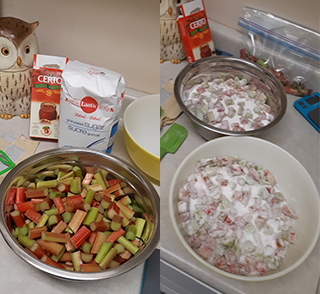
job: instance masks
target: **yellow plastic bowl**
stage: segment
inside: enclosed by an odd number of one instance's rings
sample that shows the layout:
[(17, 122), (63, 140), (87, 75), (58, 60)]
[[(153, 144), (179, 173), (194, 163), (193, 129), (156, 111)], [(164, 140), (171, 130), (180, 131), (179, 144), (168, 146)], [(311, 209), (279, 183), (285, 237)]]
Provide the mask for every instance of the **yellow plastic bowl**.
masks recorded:
[(142, 171), (155, 180), (160, 181), (160, 112), (160, 94), (150, 95), (140, 98), (129, 104), (124, 113), (123, 120), (126, 148), (132, 160)]

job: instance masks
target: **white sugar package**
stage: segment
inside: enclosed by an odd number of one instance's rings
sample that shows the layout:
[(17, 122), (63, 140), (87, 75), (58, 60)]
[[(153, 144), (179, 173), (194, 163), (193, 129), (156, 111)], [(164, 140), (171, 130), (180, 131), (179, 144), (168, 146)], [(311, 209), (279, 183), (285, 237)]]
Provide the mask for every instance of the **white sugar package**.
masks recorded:
[(60, 105), (60, 115), (59, 136), (58, 143), (59, 147), (83, 147), (105, 152), (110, 154), (114, 141), (114, 135), (117, 130), (122, 102), (124, 96), (125, 86), (124, 78), (118, 73), (102, 68), (82, 63), (78, 61), (69, 61), (64, 70), (62, 75)]

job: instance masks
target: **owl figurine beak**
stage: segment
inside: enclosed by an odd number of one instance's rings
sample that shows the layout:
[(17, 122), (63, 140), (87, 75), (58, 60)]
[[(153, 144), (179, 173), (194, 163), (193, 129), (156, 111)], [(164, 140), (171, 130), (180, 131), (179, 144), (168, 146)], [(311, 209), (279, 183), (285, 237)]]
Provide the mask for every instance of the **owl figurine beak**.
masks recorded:
[(21, 64), (21, 59), (19, 55), (17, 58), (17, 63), (19, 67)]
[(172, 15), (172, 7), (173, 6), (169, 5), (168, 10), (168, 14), (171, 15)]

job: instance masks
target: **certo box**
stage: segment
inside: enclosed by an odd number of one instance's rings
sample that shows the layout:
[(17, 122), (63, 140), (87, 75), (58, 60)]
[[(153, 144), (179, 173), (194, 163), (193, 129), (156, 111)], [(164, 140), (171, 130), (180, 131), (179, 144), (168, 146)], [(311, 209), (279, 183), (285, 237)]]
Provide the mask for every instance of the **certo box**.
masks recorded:
[(61, 82), (61, 77), (64, 67), (68, 61), (68, 58), (36, 54), (34, 56), (32, 80), (31, 105), (30, 110), (30, 123), (29, 136), (35, 138), (58, 139), (59, 127), (60, 94)]
[(197, 0), (181, 5), (180, 7), (182, 15), (178, 16), (177, 22), (182, 42), (183, 42), (185, 52), (188, 62), (191, 63), (198, 59), (206, 57), (216, 56), (215, 49), (210, 30), (207, 19), (203, 0)]

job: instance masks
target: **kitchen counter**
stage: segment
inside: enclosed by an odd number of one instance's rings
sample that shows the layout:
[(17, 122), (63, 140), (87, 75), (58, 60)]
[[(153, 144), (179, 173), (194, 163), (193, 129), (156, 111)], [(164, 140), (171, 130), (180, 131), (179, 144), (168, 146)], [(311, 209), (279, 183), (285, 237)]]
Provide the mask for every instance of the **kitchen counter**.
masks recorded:
[[(0, 293), (7, 293), (18, 294), (23, 293), (27, 294), (38, 293), (54, 294), (63, 293), (73, 294), (84, 293), (98, 293), (109, 294), (113, 293), (130, 294), (140, 294), (144, 267), (144, 262), (133, 270), (126, 273), (118, 277), (104, 280), (88, 282), (70, 282), (59, 280), (44, 273), (34, 268), (22, 260), (16, 255), (12, 251), (7, 245), (1, 235), (0, 240), (0, 284), (1, 286)], [(23, 120), (15, 116), (12, 120), (0, 120), (0, 132), (5, 132), (10, 133), (16, 136), (24, 135), (28, 138), (29, 126), (29, 120)], [(120, 122), (118, 130), (116, 134), (114, 146), (111, 154), (123, 159), (133, 166), (136, 166), (131, 160), (126, 150), (124, 138), (122, 119), (120, 117)], [(133, 90), (127, 89), (123, 102), (122, 113), (126, 106), (135, 99), (147, 95)], [(36, 153), (50, 149), (57, 148), (57, 142), (46, 140), (39, 140), (39, 144)], [(159, 183), (152, 182), (159, 195), (160, 190)]]
[[(259, 288), (259, 294), (282, 294), (286, 293), (295, 294), (315, 294), (319, 280), (320, 270), (319, 262), (320, 258), (320, 243), (319, 239), (314, 249), (305, 262), (296, 269), (284, 276), (273, 280), (262, 282), (244, 282), (228, 278), (212, 271), (195, 259), (185, 248), (178, 238), (173, 228), (169, 213), (168, 200), (169, 189), (174, 173), (184, 158), (193, 150), (200, 145), (206, 142), (196, 131), (188, 118), (184, 113), (175, 121), (188, 129), (188, 136), (175, 154), (166, 154), (161, 161), (161, 240), (160, 244), (161, 252), (161, 259), (167, 262), (211, 287), (220, 291), (226, 294), (256, 294)], [(286, 113), (280, 122), (275, 126), (269, 130), (261, 134), (259, 137), (276, 144), (286, 150), (298, 160), (307, 170), (318, 188), (320, 177), (319, 171), (320, 167), (320, 158), (319, 154), (320, 146), (320, 134), (293, 108), (293, 102), (298, 98), (291, 95), (287, 95), (288, 100)], [(170, 79), (174, 80), (180, 70), (187, 65), (187, 61), (183, 60), (181, 64), (174, 65), (167, 61), (160, 65), (161, 77), (161, 87)], [(161, 89), (161, 104), (169, 98), (170, 94), (163, 89)], [(161, 136), (168, 129), (168, 125), (161, 130)]]

